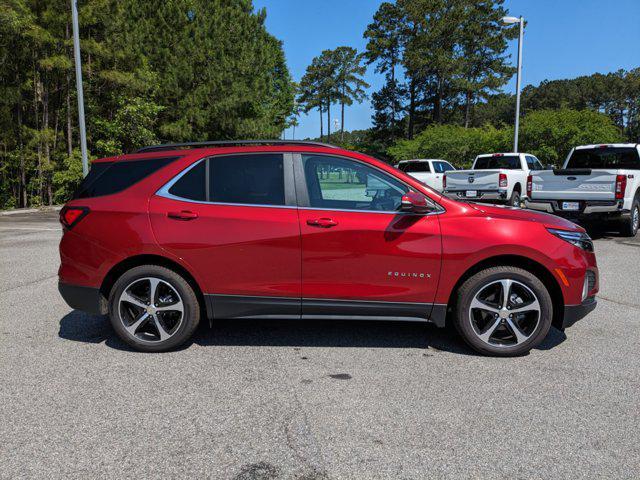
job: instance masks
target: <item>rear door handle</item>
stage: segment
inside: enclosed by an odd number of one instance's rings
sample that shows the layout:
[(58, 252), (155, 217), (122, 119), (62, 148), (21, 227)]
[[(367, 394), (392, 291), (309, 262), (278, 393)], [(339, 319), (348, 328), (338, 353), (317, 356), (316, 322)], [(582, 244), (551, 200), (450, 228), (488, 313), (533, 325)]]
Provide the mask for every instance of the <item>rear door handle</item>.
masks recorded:
[(307, 220), (307, 224), (311, 226), (316, 226), (322, 228), (329, 228), (337, 225), (338, 223), (332, 219), (330, 218), (322, 217), (324, 218), (310, 219)]
[(192, 220), (198, 218), (198, 214), (195, 212), (184, 210), (182, 211), (176, 211), (168, 212), (167, 215), (169, 218), (181, 220)]

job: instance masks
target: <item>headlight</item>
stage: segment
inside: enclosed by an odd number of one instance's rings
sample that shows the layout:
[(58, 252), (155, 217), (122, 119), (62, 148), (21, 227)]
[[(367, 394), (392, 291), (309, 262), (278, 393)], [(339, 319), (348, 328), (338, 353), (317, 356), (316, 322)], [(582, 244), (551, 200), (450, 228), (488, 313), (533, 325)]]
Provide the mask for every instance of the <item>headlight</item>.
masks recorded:
[(585, 251), (593, 252), (594, 248), (593, 243), (591, 239), (587, 234), (582, 232), (561, 230), (548, 228), (547, 230), (552, 234), (563, 240), (564, 240)]

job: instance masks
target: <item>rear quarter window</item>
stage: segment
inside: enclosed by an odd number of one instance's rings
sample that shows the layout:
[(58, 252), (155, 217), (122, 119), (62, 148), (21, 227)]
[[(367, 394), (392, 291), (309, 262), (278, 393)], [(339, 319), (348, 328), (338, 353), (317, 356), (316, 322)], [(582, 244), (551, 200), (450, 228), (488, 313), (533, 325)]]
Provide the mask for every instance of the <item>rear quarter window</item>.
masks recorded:
[(93, 164), (89, 172), (80, 185), (73, 198), (78, 199), (109, 195), (120, 192), (126, 189), (167, 165), (180, 157), (164, 157), (160, 158), (155, 158), (131, 161), (126, 160), (114, 162), (98, 162)]

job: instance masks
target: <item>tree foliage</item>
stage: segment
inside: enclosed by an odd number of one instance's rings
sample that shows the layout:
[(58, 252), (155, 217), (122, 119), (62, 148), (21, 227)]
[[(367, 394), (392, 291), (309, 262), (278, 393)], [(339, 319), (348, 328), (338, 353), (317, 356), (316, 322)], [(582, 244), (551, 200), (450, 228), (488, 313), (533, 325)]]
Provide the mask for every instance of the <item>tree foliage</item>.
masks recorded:
[[(254, 11), (251, 0), (86, 0), (79, 3), (79, 8), (88, 144), (92, 156), (116, 155), (155, 142), (258, 137), (272, 138), (280, 135), (293, 108), (294, 90), (285, 61), (281, 43), (265, 30), (265, 10)], [(64, 200), (77, 180), (78, 137), (69, 0), (5, 0), (0, 7), (0, 207), (36, 205)]]
[[(622, 140), (622, 135), (611, 119), (604, 114), (586, 110), (579, 111), (567, 109), (533, 111), (524, 116), (521, 124), (520, 139), (520, 151), (536, 155), (544, 164), (561, 164), (571, 148), (581, 144), (618, 142)], [(476, 154), (511, 151), (513, 134), (513, 127), (497, 128), (488, 124), (482, 127), (466, 128), (460, 125), (431, 125), (410, 140), (400, 140), (388, 149), (389, 155), (396, 161), (415, 158), (441, 158), (447, 160), (457, 167), (469, 167)]]
[(344, 105), (352, 105), (354, 101), (360, 103), (366, 98), (365, 89), (370, 86), (363, 79), (366, 69), (362, 62), (362, 58), (353, 47), (342, 46), (332, 50), (325, 50), (312, 60), (300, 82), (297, 101), (303, 111), (307, 113), (314, 109), (318, 109), (320, 116), (320, 138), (323, 138), (323, 113), (326, 112), (327, 122), (327, 138), (331, 138), (331, 105), (335, 103), (339, 104), (341, 108), (341, 139), (344, 134)]

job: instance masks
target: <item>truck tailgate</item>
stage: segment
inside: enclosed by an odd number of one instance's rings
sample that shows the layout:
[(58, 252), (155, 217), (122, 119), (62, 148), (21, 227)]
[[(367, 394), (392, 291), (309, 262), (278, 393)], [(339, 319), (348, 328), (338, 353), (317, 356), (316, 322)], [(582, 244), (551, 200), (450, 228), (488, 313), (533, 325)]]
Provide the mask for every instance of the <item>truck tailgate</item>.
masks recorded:
[(499, 174), (500, 170), (460, 170), (447, 172), (447, 191), (474, 190), (498, 190)]
[(556, 199), (567, 200), (614, 200), (615, 194), (616, 170), (594, 170), (590, 171), (570, 170), (556, 170), (554, 171), (540, 171), (531, 173), (533, 182), (531, 196), (533, 200), (552, 200)]

